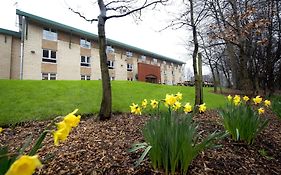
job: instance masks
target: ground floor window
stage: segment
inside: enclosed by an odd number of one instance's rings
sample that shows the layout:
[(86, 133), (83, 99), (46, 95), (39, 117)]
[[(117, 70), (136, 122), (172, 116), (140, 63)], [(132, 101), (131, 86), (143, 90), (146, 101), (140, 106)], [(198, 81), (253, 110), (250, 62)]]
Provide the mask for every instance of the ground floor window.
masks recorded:
[(111, 82), (112, 81), (115, 80), (115, 77), (110, 77)]
[(90, 75), (81, 75), (81, 80), (90, 80)]
[(42, 73), (42, 80), (56, 80), (56, 73)]

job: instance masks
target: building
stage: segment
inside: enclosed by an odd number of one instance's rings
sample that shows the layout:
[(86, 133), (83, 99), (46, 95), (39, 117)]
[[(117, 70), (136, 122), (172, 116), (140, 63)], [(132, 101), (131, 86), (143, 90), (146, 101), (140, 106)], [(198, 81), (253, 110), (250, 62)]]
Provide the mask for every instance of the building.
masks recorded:
[[(18, 10), (16, 12), (19, 18), (19, 32), (15, 32), (3, 29), (0, 29), (0, 79), (62, 80), (97, 80), (101, 79), (98, 43), (98, 36), (94, 34), (31, 14)], [(178, 61), (170, 58), (110, 39), (107, 39), (107, 43), (108, 67), (111, 80), (136, 80), (156, 83), (175, 84), (182, 82), (182, 71), (184, 62)]]

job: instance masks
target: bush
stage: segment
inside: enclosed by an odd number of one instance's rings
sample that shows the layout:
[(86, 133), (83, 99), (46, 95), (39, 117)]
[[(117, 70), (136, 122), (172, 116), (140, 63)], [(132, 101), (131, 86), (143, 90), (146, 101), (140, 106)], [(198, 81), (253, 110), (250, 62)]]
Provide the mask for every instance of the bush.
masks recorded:
[[(192, 121), (192, 113), (188, 113), (187, 111), (191, 112), (190, 107), (188, 103), (184, 106), (183, 110), (187, 113), (183, 115), (180, 109), (182, 107), (178, 101), (182, 98), (175, 99), (173, 95), (166, 95), (166, 99), (162, 100), (168, 108), (168, 112), (157, 113), (159, 114), (153, 117), (148, 121), (143, 130), (143, 132), (145, 143), (137, 144), (133, 145), (131, 152), (133, 152), (141, 148), (146, 148), (142, 155), (140, 159), (137, 163), (139, 164), (144, 158), (147, 153), (151, 161), (154, 169), (163, 169), (167, 175), (168, 173), (175, 174), (176, 171), (186, 174), (189, 166), (193, 159), (202, 151), (206, 148), (214, 147), (215, 145), (214, 141), (222, 137), (225, 134), (221, 133), (215, 132), (209, 135), (205, 138), (201, 138), (196, 129), (198, 125)], [(205, 104), (201, 106), (203, 113), (206, 109)]]
[[(261, 107), (257, 110), (254, 109), (258, 107), (257, 106), (251, 107), (249, 100), (248, 102), (249, 98), (242, 98), (247, 100), (240, 101), (240, 96), (236, 95), (233, 99), (229, 96), (228, 98), (230, 102), (225, 108), (220, 110), (219, 112), (225, 129), (231, 136), (233, 140), (238, 141), (244, 141), (248, 144), (252, 144), (257, 135), (266, 127), (268, 123), (268, 119), (265, 118), (263, 114), (264, 113), (264, 109), (265, 108)], [(262, 104), (262, 100), (259, 96), (255, 98), (253, 100), (256, 106)], [(269, 107), (270, 103), (267, 99), (264, 103)]]

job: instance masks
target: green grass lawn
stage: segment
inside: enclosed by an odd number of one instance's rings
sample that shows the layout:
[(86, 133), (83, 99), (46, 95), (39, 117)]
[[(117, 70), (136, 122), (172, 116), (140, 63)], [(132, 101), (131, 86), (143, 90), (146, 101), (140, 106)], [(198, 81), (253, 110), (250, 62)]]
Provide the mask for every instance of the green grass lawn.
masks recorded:
[[(79, 109), (79, 114), (94, 114), (98, 113), (101, 99), (101, 81), (38, 81), (26, 80), (22, 81), (18, 80), (0, 80), (0, 125), (12, 124), (24, 121), (35, 120), (41, 120), (53, 118), (59, 115), (64, 115), (77, 108)], [(138, 103), (145, 98), (148, 100), (153, 99), (163, 99), (166, 93), (174, 93), (181, 92), (184, 96), (183, 101), (194, 103), (194, 88), (190, 87), (161, 85), (138, 82), (120, 81), (112, 81), (113, 105), (113, 112), (129, 112), (129, 105), (133, 102)], [(216, 108), (224, 105), (225, 101), (224, 96), (210, 93), (211, 88), (204, 88), (204, 100), (208, 108)]]

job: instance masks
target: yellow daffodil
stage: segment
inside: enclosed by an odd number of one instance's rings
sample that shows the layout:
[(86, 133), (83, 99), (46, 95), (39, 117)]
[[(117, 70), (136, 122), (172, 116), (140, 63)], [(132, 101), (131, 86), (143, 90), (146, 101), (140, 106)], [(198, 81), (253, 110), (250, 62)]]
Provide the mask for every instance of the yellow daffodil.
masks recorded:
[(1, 126), (0, 128), (0, 133), (4, 130)]
[(233, 99), (233, 102), (235, 106), (239, 105), (241, 100), (241, 97), (239, 95), (235, 95)]
[(272, 106), (271, 105), (271, 101), (267, 100), (265, 100), (264, 103), (266, 107)]
[(151, 100), (150, 106), (151, 105), (153, 109), (158, 107), (158, 100), (157, 102), (154, 98), (154, 100)]
[(177, 99), (173, 94), (169, 95), (171, 94), (166, 94), (165, 103), (166, 106), (172, 106), (176, 103)]
[(54, 145), (57, 146), (58, 146), (60, 141), (62, 142), (66, 140), (71, 130), (70, 124), (69, 126), (66, 122), (65, 124), (65, 121), (62, 121), (56, 124), (57, 126), (57, 131), (54, 131), (53, 133), (54, 141)]
[(262, 102), (262, 98), (259, 96), (255, 96), (257, 97), (253, 98), (253, 100), (255, 104), (256, 105), (261, 103)]
[(259, 108), (258, 111), (259, 114), (263, 114), (265, 112), (264, 108)]
[(207, 109), (205, 103), (204, 103), (200, 105), (199, 106), (199, 111), (200, 113), (204, 113), (206, 110)]
[(182, 95), (183, 97), (182, 93), (179, 92), (175, 95), (176, 99), (177, 100), (179, 101), (182, 100)]
[(70, 113), (64, 117), (64, 122), (71, 127), (75, 127), (79, 124), (81, 117), (80, 115), (76, 116), (74, 115), (78, 110), (79, 109), (75, 109), (72, 113)]
[(227, 96), (228, 101), (232, 101), (232, 98), (234, 98), (230, 95)]
[(249, 97), (248, 96), (244, 96), (243, 99), (245, 102), (249, 101)]
[(138, 104), (131, 103), (133, 104), (130, 106), (131, 110), (131, 113), (138, 115), (141, 115), (141, 110), (139, 106), (138, 105)]
[(191, 107), (190, 103), (186, 103), (186, 105), (184, 107), (184, 112), (187, 113), (191, 112), (192, 110), (192, 105)]
[(176, 111), (181, 108), (181, 103), (177, 101), (176, 101), (173, 106), (173, 110)]
[(146, 108), (148, 101), (147, 103), (147, 99), (144, 99), (142, 102), (142, 106), (141, 104), (142, 108)]
[(35, 171), (36, 168), (38, 168), (42, 167), (42, 165), (37, 155), (33, 156), (31, 156), (23, 155), (12, 164), (9, 169), (6, 173), (5, 175), (32, 175)]

